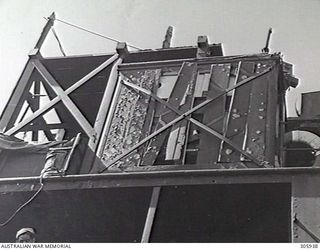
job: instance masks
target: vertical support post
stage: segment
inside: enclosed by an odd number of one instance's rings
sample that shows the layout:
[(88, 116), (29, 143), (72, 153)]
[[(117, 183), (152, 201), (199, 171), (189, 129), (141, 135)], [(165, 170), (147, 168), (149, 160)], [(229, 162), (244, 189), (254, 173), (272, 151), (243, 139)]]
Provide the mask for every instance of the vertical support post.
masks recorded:
[[(190, 103), (181, 104), (185, 94), (188, 93), (189, 86), (193, 85), (195, 81), (197, 69), (197, 65), (194, 63), (184, 63), (180, 69), (178, 76), (173, 89), (167, 101), (169, 103), (173, 106), (177, 108), (182, 110), (186, 106), (190, 109)], [(152, 141), (148, 146), (150, 150), (146, 152), (141, 162), (141, 165), (153, 165), (160, 151), (160, 149), (166, 138), (166, 136), (171, 132), (168, 130), (156, 137), (156, 140)], [(159, 113), (163, 115), (160, 116), (160, 120), (167, 123), (174, 119), (177, 115), (172, 112), (167, 112), (171, 110), (164, 106), (159, 107)], [(158, 122), (154, 130), (156, 130), (163, 126), (162, 122)]]
[[(83, 159), (87, 159), (87, 162), (93, 163), (96, 156), (101, 157), (102, 153), (103, 146), (105, 142), (105, 137), (103, 137), (107, 130), (110, 125), (110, 121), (108, 121), (108, 116), (112, 115), (112, 111), (114, 106), (114, 101), (116, 96), (120, 89), (120, 83), (118, 83), (118, 67), (122, 62), (125, 56), (129, 54), (126, 43), (118, 43), (116, 49), (117, 53), (119, 56), (117, 60), (113, 64), (104, 93), (95, 122), (94, 127), (96, 134), (95, 139), (90, 139), (88, 143), (88, 148)], [(81, 168), (81, 173), (88, 173), (93, 165), (88, 163), (84, 166), (87, 166)]]
[(93, 163), (97, 160), (96, 157), (101, 158), (103, 151), (104, 146), (106, 139), (106, 134), (109, 129), (116, 104), (116, 100), (119, 94), (121, 85), (118, 81), (118, 65), (122, 63), (123, 58), (119, 58), (114, 64), (111, 70), (108, 81), (107, 86), (105, 90), (103, 98), (101, 102), (94, 126), (96, 132), (96, 136), (95, 140), (90, 139), (88, 143), (88, 150), (87, 148), (84, 158), (86, 163), (81, 168), (81, 172), (79, 173), (85, 174), (91, 171), (92, 165), (87, 162)]
[(151, 199), (147, 215), (143, 232), (142, 236), (141, 243), (148, 243), (151, 235), (152, 228), (154, 221), (156, 211), (158, 204), (161, 188), (162, 187), (154, 187), (153, 190)]
[[(223, 65), (212, 65), (210, 74), (209, 91), (208, 89), (207, 99), (220, 95), (228, 88), (229, 76), (230, 76), (231, 64), (225, 64)], [(220, 139), (210, 136), (206, 132), (200, 133), (200, 137), (199, 150), (197, 160), (197, 164), (212, 164), (217, 162), (219, 156), (219, 152), (221, 141)], [(219, 133), (223, 133), (223, 121), (225, 114), (225, 110), (226, 96), (224, 95), (218, 98), (209, 105), (206, 109), (204, 113), (203, 122), (205, 124), (209, 124), (220, 117), (221, 119), (214, 123), (208, 126)]]
[[(247, 119), (250, 102), (250, 96), (252, 85), (252, 81), (247, 84), (236, 89), (233, 93), (232, 99), (230, 104), (228, 116), (226, 124), (225, 132), (225, 136), (233, 141), (237, 145), (242, 148), (245, 137)], [(238, 152), (234, 152), (233, 149), (229, 148), (229, 145), (223, 142), (221, 146), (220, 155), (220, 162), (239, 162), (241, 159), (241, 154)], [(255, 74), (254, 71), (255, 64), (252, 62), (240, 62), (239, 65), (236, 81), (235, 84)]]
[(96, 140), (90, 140), (88, 145), (91, 150), (95, 152), (100, 141), (102, 131), (105, 124), (107, 115), (111, 105), (112, 100), (114, 97), (114, 95), (117, 83), (118, 75), (118, 67), (122, 62), (125, 56), (126, 57), (129, 53), (126, 43), (118, 43), (116, 49), (117, 53), (119, 57), (116, 62), (114, 62), (110, 73), (105, 91), (100, 106), (96, 119), (94, 126), (94, 128), (96, 132)]
[[(34, 84), (34, 93), (32, 97), (32, 105), (34, 109), (34, 110), (38, 110), (40, 106), (40, 96), (39, 98), (40, 92), (40, 83), (39, 81), (35, 81)], [(33, 131), (32, 134), (32, 141), (38, 141), (38, 131)]]
[(267, 74), (268, 92), (267, 97), (267, 101), (266, 124), (266, 135), (265, 160), (272, 165), (274, 165), (275, 161), (276, 147), (276, 135), (275, 133), (277, 124), (276, 123), (275, 114), (277, 113), (278, 97), (278, 85), (279, 67), (279, 63), (277, 60), (276, 64), (270, 74)]
[(285, 129), (286, 113), (285, 92), (283, 93), (281, 93), (280, 98), (279, 107), (280, 113), (279, 111), (280, 121), (280, 128), (279, 135), (280, 139), (279, 152), (279, 156), (277, 156), (281, 159), (279, 159), (280, 167), (284, 167), (286, 164), (285, 160), (285, 156), (286, 152), (284, 150), (285, 141), (285, 137), (286, 127)]
[(110, 108), (112, 100), (113, 99), (116, 86), (118, 77), (118, 66), (122, 63), (123, 59), (119, 58), (113, 65), (109, 76), (107, 84), (102, 101), (101, 102), (94, 126), (94, 128), (96, 132), (96, 140), (90, 140), (88, 145), (92, 151), (95, 151), (100, 141), (101, 134), (105, 123), (106, 117)]

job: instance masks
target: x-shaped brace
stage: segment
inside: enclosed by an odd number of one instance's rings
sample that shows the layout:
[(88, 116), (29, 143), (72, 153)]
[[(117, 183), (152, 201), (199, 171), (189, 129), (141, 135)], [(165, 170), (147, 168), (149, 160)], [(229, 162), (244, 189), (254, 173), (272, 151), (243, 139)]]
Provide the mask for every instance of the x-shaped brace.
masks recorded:
[(96, 68), (78, 81), (71, 86), (67, 90), (63, 90), (59, 84), (38, 59), (33, 59), (32, 64), (39, 72), (46, 81), (51, 87), (57, 95), (57, 96), (48, 103), (18, 124), (9, 130), (4, 134), (11, 135), (17, 132), (23, 127), (38, 117), (46, 112), (59, 102), (62, 101), (66, 107), (70, 112), (88, 136), (90, 139), (95, 140), (96, 134), (95, 130), (90, 124), (78, 108), (70, 98), (69, 95), (74, 91), (85, 83), (108, 66), (114, 62), (119, 56), (117, 53)]
[(164, 105), (173, 111), (179, 116), (168, 123), (142, 140), (134, 146), (119, 156), (114, 159), (110, 164), (103, 169), (98, 172), (101, 173), (105, 171), (113, 165), (124, 157), (125, 157), (151, 139), (170, 127), (180, 121), (186, 119), (193, 123), (197, 126), (201, 128), (227, 143), (236, 150), (238, 151), (260, 167), (264, 167), (265, 163), (258, 160), (250, 154), (244, 150), (227, 138), (216, 131), (212, 129), (206, 125), (190, 117), (191, 114), (207, 105), (218, 98), (239, 87), (243, 85), (264, 75), (272, 70), (272, 67), (271, 67), (261, 73), (243, 80), (236, 85), (229, 88), (220, 94), (201, 103), (195, 107), (184, 113), (183, 113), (175, 107), (164, 101), (150, 91), (131, 83), (127, 81), (122, 81), (122, 83), (129, 87), (133, 88), (146, 94), (150, 96)]

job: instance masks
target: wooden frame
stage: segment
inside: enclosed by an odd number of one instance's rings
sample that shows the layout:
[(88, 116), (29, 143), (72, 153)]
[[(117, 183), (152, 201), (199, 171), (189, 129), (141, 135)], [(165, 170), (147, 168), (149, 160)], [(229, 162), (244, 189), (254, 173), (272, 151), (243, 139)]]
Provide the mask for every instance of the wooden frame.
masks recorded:
[[(130, 149), (114, 159), (109, 165), (99, 171), (101, 173), (107, 170), (111, 166), (120, 160), (125, 157), (148, 141), (175, 124), (183, 119), (187, 119), (204, 129), (218, 137), (219, 139), (223, 140), (229, 144), (234, 146), (233, 147), (258, 165), (260, 166), (264, 166), (264, 163), (257, 160), (249, 154), (241, 149), (241, 148), (235, 145), (229, 140), (215, 131), (203, 124), (189, 117), (189, 115), (210, 103), (216, 99), (237, 88), (247, 83), (252, 81), (252, 80), (264, 75), (272, 70), (272, 66), (270, 68), (257, 75), (247, 78), (239, 82), (237, 85), (229, 87), (229, 88), (218, 95), (205, 101), (193, 108), (189, 110), (184, 113), (182, 113), (174, 107), (169, 107), (172, 105), (163, 103), (172, 110), (176, 112), (179, 116), (168, 123), (150, 135), (139, 142)], [(159, 97), (159, 101), (161, 100)]]
[(6, 135), (12, 135), (19, 131), (19, 130), (54, 106), (56, 104), (61, 101), (63, 102), (72, 113), (71, 114), (75, 117), (79, 124), (84, 130), (90, 139), (95, 139), (96, 135), (94, 130), (71, 100), (68, 95), (84, 84), (90, 79), (107, 67), (111, 64), (120, 56), (117, 53), (100, 65), (64, 91), (62, 89), (59, 85), (50, 74), (42, 65), (38, 59), (32, 59), (31, 63), (33, 67), (37, 67), (48, 82), (52, 84), (53, 89), (58, 95), (54, 98), (47, 104), (38, 110), (21, 122), (12, 128), (5, 132)]

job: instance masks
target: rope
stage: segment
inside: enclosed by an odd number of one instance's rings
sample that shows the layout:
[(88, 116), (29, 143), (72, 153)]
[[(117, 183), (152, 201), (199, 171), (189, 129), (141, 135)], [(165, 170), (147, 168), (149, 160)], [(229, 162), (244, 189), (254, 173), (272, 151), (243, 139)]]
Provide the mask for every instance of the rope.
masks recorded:
[[(54, 20), (65, 24), (70, 26), (81, 30), (89, 33), (106, 39), (115, 42), (119, 43), (122, 42), (118, 40), (101, 34), (93, 31), (91, 31), (87, 29), (71, 23), (65, 21), (60, 19), (55, 18)], [(127, 44), (127, 46), (136, 49), (140, 50), (142, 49), (138, 47), (133, 45)], [(47, 20), (49, 19), (47, 18), (43, 17)]]
[(65, 55), (66, 57), (66, 54), (63, 48), (59, 38), (58, 37), (56, 32), (54, 28), (55, 27), (52, 27), (52, 31), (58, 43), (60, 50), (64, 57)]
[(0, 222), (0, 227), (6, 226), (9, 222), (13, 220), (16, 215), (25, 207), (33, 201), (42, 190), (44, 185), (43, 182), (43, 177), (44, 173), (43, 172), (40, 176), (40, 187), (37, 191), (37, 192), (33, 194), (30, 198), (15, 211), (5, 222), (1, 223)]

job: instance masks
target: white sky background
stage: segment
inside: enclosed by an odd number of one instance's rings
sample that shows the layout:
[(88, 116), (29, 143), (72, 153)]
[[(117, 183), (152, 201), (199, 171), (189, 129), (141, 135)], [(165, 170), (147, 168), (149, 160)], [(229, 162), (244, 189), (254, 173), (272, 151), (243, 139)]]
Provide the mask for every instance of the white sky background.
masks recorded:
[[(174, 37), (171, 46), (181, 46), (196, 45), (197, 35), (207, 35), (211, 43), (223, 43), (225, 55), (259, 53), (265, 44), (268, 28), (272, 26), (273, 30), (271, 45), (271, 52), (282, 52), (286, 61), (295, 65), (294, 74), (301, 79), (299, 87), (290, 91), (288, 97), (290, 107), (290, 115), (294, 115), (294, 103), (300, 101), (300, 93), (320, 90), (318, 69), (320, 54), (320, 34), (319, 30), (320, 18), (320, 0), (89, 0), (0, 0), (0, 70), (1, 80), (0, 105), (1, 113), (15, 85), (28, 58), (28, 53), (35, 45), (46, 22), (42, 17), (47, 17), (55, 10), (56, 17), (142, 48), (160, 48), (168, 25), (174, 26)], [(67, 55), (103, 53), (115, 52), (115, 43), (106, 40), (75, 29), (60, 23), (56, 21), (55, 28), (62, 43)], [(43, 56), (56, 56), (61, 55), (56, 42), (51, 32), (42, 50)]]

